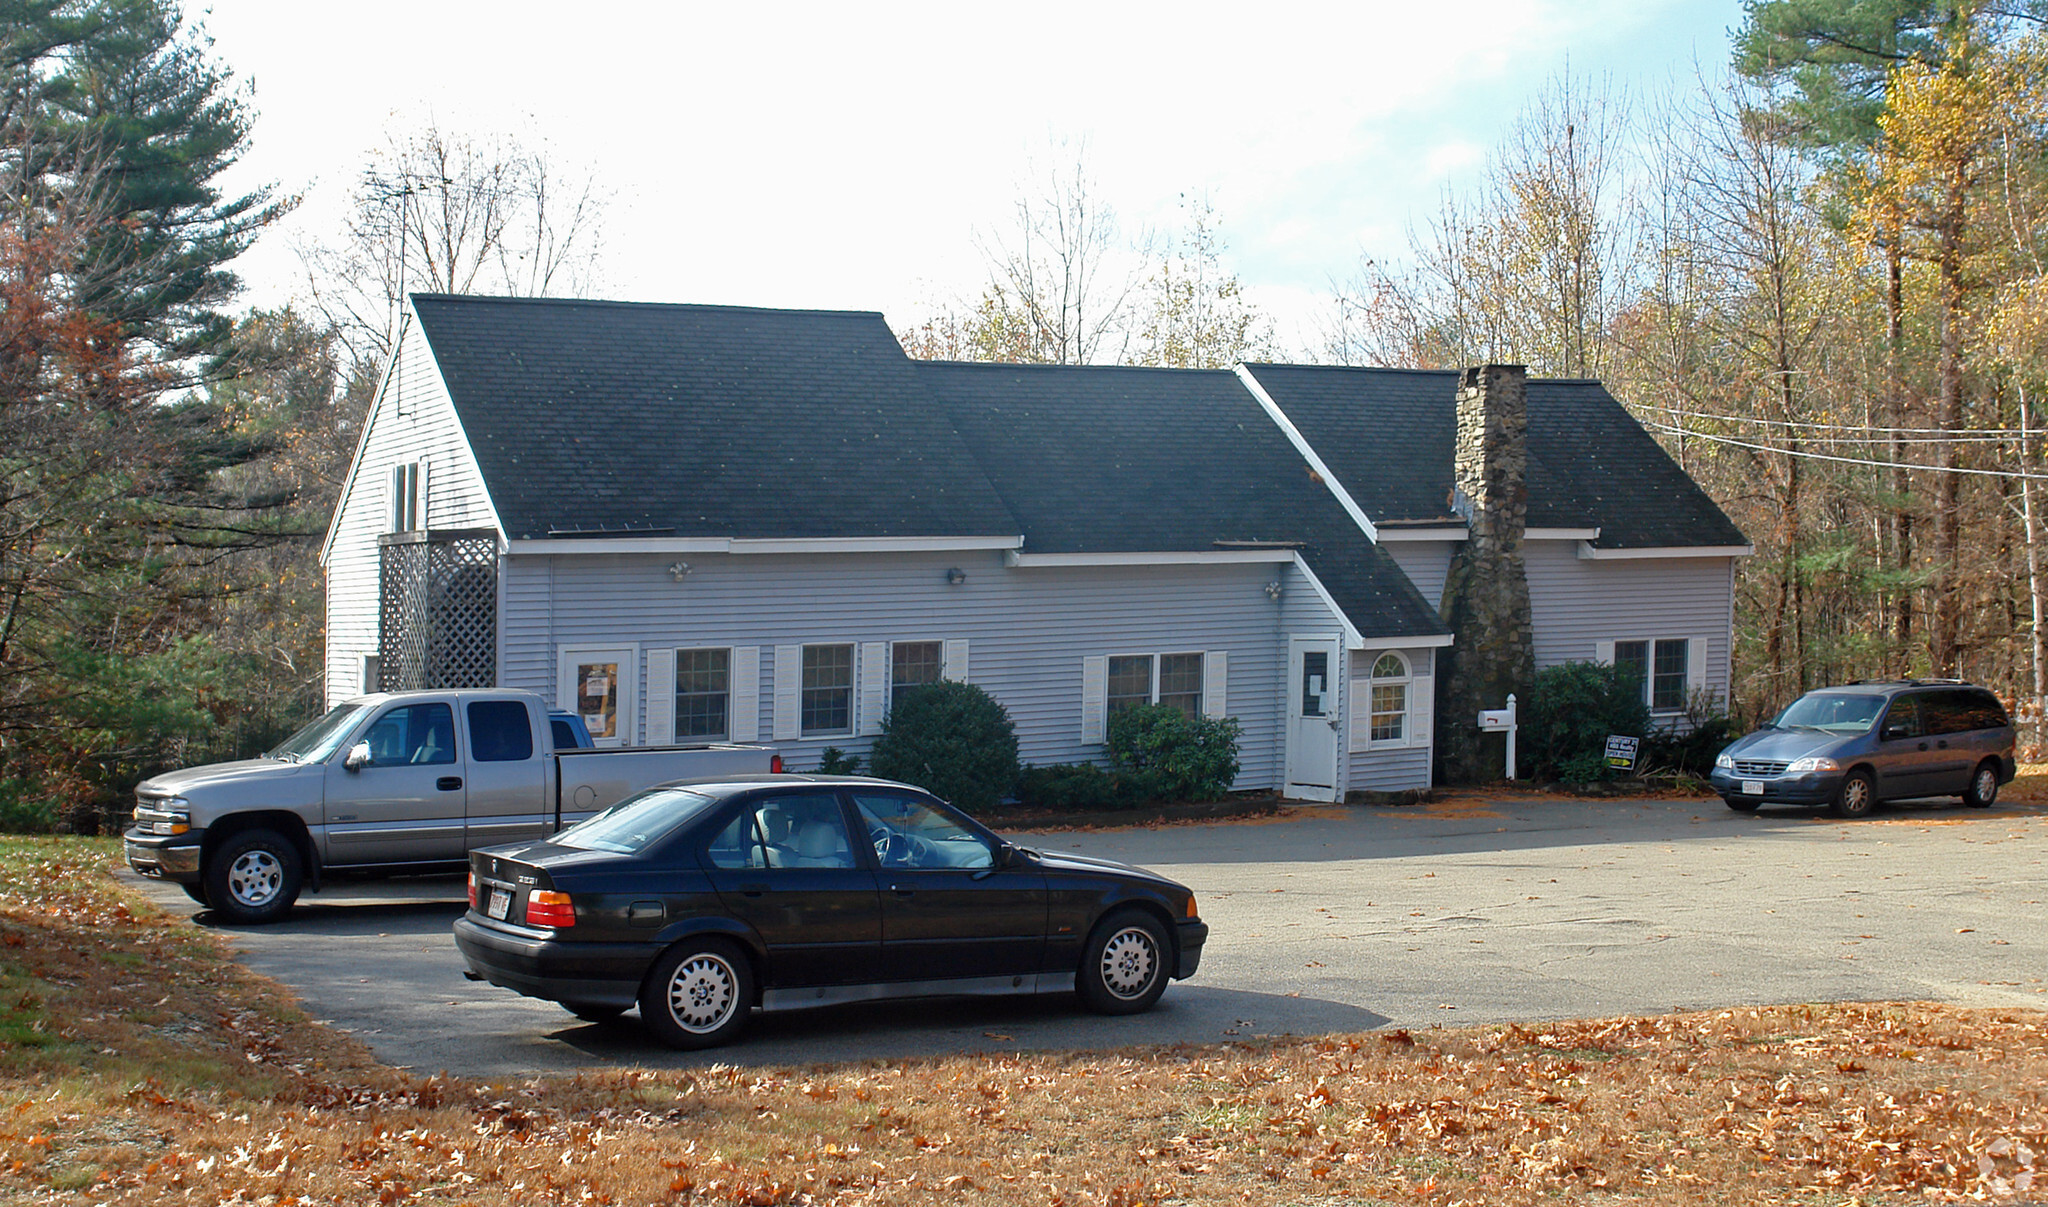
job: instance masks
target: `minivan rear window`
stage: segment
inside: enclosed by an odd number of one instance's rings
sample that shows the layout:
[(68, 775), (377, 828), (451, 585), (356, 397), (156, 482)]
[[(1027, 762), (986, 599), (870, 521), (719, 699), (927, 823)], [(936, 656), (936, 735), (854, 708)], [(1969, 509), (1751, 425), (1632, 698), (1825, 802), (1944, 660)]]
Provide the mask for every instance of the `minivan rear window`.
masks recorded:
[(1978, 689), (1961, 688), (1930, 692), (1923, 696), (1923, 714), (1928, 734), (1939, 734), (1998, 728), (2008, 724), (2002, 706), (1991, 693)]

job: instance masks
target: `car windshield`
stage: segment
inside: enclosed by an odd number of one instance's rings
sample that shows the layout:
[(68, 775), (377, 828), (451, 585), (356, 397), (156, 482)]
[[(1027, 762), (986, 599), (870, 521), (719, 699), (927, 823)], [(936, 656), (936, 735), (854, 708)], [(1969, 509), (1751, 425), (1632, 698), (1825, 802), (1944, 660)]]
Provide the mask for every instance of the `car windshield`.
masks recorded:
[(321, 762), (334, 753), (366, 710), (367, 706), (359, 704), (343, 704), (306, 726), (266, 753), (268, 757), (294, 762)]
[(1799, 698), (1786, 708), (1773, 723), (1780, 728), (1809, 728), (1840, 734), (1867, 732), (1884, 708), (1885, 700), (1879, 695), (1815, 692)]
[(551, 840), (554, 844), (572, 848), (630, 854), (639, 852), (703, 811), (715, 799), (700, 793), (677, 788), (657, 787), (628, 798), (612, 808), (563, 831)]

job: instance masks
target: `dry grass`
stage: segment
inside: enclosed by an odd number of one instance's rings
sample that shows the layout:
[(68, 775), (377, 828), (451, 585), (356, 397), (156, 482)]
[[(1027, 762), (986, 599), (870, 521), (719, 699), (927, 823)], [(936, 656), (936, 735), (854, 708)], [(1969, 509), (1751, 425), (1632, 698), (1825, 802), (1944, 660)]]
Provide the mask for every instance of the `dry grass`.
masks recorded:
[(113, 846), (77, 840), (0, 840), (0, 1200), (53, 1204), (692, 1203), (1295, 1204), (1587, 1202), (1873, 1204), (2025, 1195), (2048, 1156), (2048, 1015), (1919, 1005), (1834, 1005), (1202, 1047), (943, 1058), (794, 1069), (623, 1070), (509, 1083), (414, 1077), (377, 1066), (360, 1046), (306, 1021), (278, 990), (227, 959), (218, 940), (123, 894), (106, 873)]

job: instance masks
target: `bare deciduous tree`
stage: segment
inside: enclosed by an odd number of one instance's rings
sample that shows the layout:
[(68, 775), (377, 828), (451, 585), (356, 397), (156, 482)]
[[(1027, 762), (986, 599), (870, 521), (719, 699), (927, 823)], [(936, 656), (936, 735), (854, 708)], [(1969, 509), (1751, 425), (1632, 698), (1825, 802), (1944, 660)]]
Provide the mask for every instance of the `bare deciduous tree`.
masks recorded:
[(392, 316), (403, 292), (487, 293), (504, 295), (583, 294), (595, 284), (606, 199), (591, 177), (566, 173), (545, 150), (531, 148), (506, 135), (476, 137), (448, 131), (431, 122), (419, 131), (389, 133), (385, 146), (374, 153), (352, 193), (351, 215), (339, 241), (306, 243), (300, 248), (315, 306), (341, 336), (358, 367), (380, 365), (389, 350)]

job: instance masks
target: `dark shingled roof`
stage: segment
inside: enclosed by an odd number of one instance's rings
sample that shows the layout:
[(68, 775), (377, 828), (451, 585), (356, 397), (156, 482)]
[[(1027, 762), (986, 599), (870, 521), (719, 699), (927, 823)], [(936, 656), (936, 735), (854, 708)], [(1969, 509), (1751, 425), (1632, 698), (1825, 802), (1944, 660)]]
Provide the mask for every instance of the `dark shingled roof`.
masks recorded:
[[(1624, 548), (1746, 545), (1747, 540), (1703, 490), (1685, 473), (1598, 382), (1531, 378), (1527, 387), (1529, 427), (1528, 524), (1532, 527), (1599, 527), (1599, 548)], [(1254, 363), (1251, 372), (1373, 522), (1449, 518), (1458, 372)]]
[(1210, 551), (1221, 542), (1298, 542), (1308, 564), (1361, 634), (1371, 637), (1426, 636), (1449, 631), (1404, 575), (1368, 540), (1232, 373), (1221, 371), (935, 362), (915, 366), (930, 392), (943, 404), (1009, 510), (1022, 521), (1027, 553)]
[(1021, 529), (930, 397), (880, 314), (416, 294), (414, 306), (509, 538), (528, 539), (571, 528), (733, 538), (1017, 536)]

